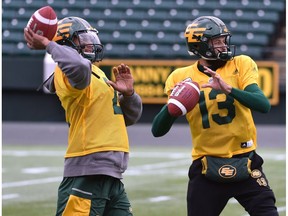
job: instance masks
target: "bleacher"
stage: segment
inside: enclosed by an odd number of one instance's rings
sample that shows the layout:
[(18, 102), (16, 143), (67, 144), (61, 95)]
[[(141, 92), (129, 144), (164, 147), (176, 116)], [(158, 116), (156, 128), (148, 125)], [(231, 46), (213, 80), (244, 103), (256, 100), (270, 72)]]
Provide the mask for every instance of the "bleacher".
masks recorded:
[(275, 44), (275, 32), (279, 30), (282, 19), (285, 19), (285, 0), (279, 0), (162, 0), (52, 0), (2, 0), (2, 55), (6, 56), (13, 55), (39, 55), (43, 51), (32, 51), (27, 48), (23, 36), (23, 30), (32, 14), (41, 7), (48, 5), (54, 8), (59, 19), (68, 16), (78, 16), (83, 18), (90, 22), (90, 24), (99, 30), (99, 36), (105, 48), (105, 58), (124, 59), (122, 58), (137, 59), (186, 59), (190, 58), (187, 52), (184, 36), (184, 31), (187, 25), (196, 18), (203, 15), (211, 15), (216, 16), (223, 20), (232, 33), (231, 43), (237, 46), (236, 54), (245, 54), (249, 55), (255, 59), (265, 59), (265, 50)]

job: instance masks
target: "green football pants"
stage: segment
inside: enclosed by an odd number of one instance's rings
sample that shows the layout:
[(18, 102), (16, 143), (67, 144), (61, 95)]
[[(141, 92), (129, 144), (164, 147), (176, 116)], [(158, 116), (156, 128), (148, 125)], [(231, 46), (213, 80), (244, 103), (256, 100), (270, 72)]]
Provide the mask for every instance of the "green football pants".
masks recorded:
[(56, 216), (116, 216), (132, 216), (132, 209), (126, 193), (123, 184), (120, 179), (114, 178), (109, 176), (101, 175), (94, 175), (92, 176), (68, 177), (64, 178), (61, 183), (58, 190), (58, 196), (57, 209)]

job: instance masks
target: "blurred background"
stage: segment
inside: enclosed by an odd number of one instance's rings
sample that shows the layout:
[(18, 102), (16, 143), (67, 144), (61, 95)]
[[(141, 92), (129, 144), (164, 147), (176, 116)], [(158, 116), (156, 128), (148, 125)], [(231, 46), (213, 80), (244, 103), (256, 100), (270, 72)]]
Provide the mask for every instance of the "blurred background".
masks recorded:
[[(35, 91), (46, 77), (44, 59), (45, 51), (32, 51), (27, 48), (23, 38), (23, 30), (32, 14), (41, 7), (49, 5), (55, 10), (59, 19), (68, 16), (79, 16), (89, 21), (92, 26), (98, 29), (100, 38), (105, 49), (104, 60), (99, 64), (108, 76), (113, 65), (123, 62), (128, 64), (134, 69), (136, 89), (144, 99), (144, 111), (140, 123), (150, 123), (155, 115), (161, 108), (165, 102), (163, 92), (165, 79), (170, 72), (177, 67), (193, 63), (195, 57), (189, 56), (183, 35), (186, 27), (192, 20), (203, 15), (211, 15), (216, 16), (223, 20), (232, 34), (231, 43), (237, 46), (236, 55), (245, 54), (251, 56), (258, 64), (261, 75), (260, 80), (261, 86), (273, 105), (270, 114), (264, 114), (254, 113), (255, 122), (261, 124), (279, 124), (284, 125), (286, 121), (286, 61), (286, 4), (284, 0), (198, 0), (192, 1), (182, 0), (75, 0), (2, 0), (2, 115), (3, 121), (63, 122), (65, 117), (61, 106), (56, 95), (46, 94), (43, 90)], [(185, 118), (180, 118), (178, 122), (184, 122)], [(155, 81), (155, 76), (161, 78)]]

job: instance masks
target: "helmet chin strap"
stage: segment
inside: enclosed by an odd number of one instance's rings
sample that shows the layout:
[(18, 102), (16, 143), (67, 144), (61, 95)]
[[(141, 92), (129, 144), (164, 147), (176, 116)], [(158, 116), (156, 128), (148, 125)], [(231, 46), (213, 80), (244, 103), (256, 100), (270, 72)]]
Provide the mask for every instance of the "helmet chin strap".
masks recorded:
[(224, 61), (230, 60), (232, 56), (232, 52), (231, 51), (227, 51), (225, 52), (219, 52), (217, 56), (217, 59)]
[[(219, 52), (217, 55), (217, 59), (224, 61), (227, 61), (233, 59), (235, 54), (235, 48), (237, 48), (233, 45), (230, 45), (229, 49), (227, 51), (223, 52)], [(230, 49), (231, 47), (233, 50), (232, 52)]]

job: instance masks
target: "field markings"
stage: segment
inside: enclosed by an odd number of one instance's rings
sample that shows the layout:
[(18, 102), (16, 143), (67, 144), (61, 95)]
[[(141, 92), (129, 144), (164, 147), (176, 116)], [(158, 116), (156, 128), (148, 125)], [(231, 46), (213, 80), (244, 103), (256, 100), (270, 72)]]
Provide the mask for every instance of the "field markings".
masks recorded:
[(46, 150), (48, 151), (38, 150), (3, 150), (2, 152), (2, 156), (7, 156), (24, 157), (37, 156), (44, 157), (44, 156), (48, 157), (52, 156), (52, 157), (56, 156), (60, 156), (64, 157), (65, 153), (64, 151), (52, 151)]
[(158, 202), (167, 201), (172, 199), (172, 197), (168, 196), (157, 196), (159, 197), (154, 197), (147, 199), (151, 202)]
[[(178, 175), (187, 175), (187, 168), (179, 169), (179, 167), (184, 166), (189, 166), (191, 163), (190, 155), (186, 153), (172, 152), (174, 153), (164, 152), (134, 152), (129, 155), (133, 158), (159, 158), (174, 159), (165, 162), (153, 163), (135, 166), (128, 167), (124, 175), (133, 176), (148, 175), (171, 174), (171, 172)], [(5, 188), (20, 187), (36, 185), (59, 182), (64, 178), (61, 176), (47, 178), (27, 180), (22, 181), (10, 182), (2, 183), (2, 189)], [(34, 151), (36, 150), (29, 151), (25, 150), (21, 151), (16, 150), (6, 150), (2, 152), (2, 155), (7, 156), (25, 157), (36, 156), (49, 156), (47, 157), (54, 156), (64, 155), (64, 151)], [(60, 168), (50, 167), (33, 167), (31, 168), (26, 168), (22, 169), (22, 172), (32, 174), (43, 173), (54, 170)], [(286, 157), (284, 153), (275, 155), (275, 154), (264, 153), (260, 155), (269, 160), (285, 160)], [(171, 197), (165, 196), (160, 196), (158, 197), (153, 197), (148, 200), (151, 202), (158, 202), (165, 201), (171, 199)], [(13, 199), (19, 197), (19, 194), (7, 194), (2, 196), (2, 199)], [(284, 207), (279, 207), (277, 211), (284, 211), (287, 209)], [(235, 200), (230, 200), (231, 203), (235, 203)], [(175, 169), (173, 172), (173, 167)]]
[(59, 177), (54, 177), (38, 179), (27, 180), (23, 181), (9, 182), (2, 183), (2, 190), (3, 188), (20, 187), (34, 185), (50, 183), (59, 182), (64, 178), (61, 176), (57, 176)]
[(286, 206), (280, 206), (282, 207), (277, 207), (278, 212), (285, 212), (286, 210)]
[(164, 158), (179, 159), (184, 158), (191, 159), (191, 156), (190, 152), (185, 153), (179, 152), (172, 152), (174, 153), (168, 152), (133, 152), (133, 150), (130, 154), (130, 157), (133, 158)]
[(21, 171), (21, 173), (28, 174), (40, 174), (53, 172), (57, 172), (62, 170), (64, 168), (60, 167), (30, 167), (26, 168), (23, 168)]
[[(158, 163), (146, 164), (137, 166), (133, 166), (129, 167), (128, 168), (125, 172), (124, 175), (135, 176), (148, 175), (152, 175), (157, 174), (155, 175), (164, 174), (169, 174), (173, 173), (179, 175), (187, 175), (187, 171), (188, 167), (191, 163), (191, 161), (186, 159), (182, 160), (177, 160), (162, 162)], [(181, 169), (178, 168), (182, 166), (186, 166), (185, 168)], [(170, 169), (173, 168), (173, 167), (178, 169), (174, 171)]]
[(2, 200), (13, 199), (17, 198), (21, 195), (17, 194), (5, 194), (7, 195), (2, 195)]

